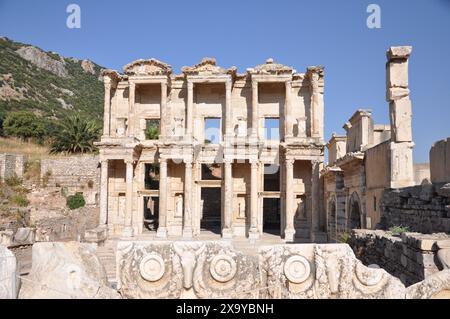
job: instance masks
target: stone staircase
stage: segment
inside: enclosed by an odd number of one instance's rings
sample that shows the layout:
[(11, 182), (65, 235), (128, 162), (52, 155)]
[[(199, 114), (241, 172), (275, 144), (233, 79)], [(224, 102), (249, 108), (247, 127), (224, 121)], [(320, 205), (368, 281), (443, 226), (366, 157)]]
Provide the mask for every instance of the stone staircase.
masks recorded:
[(102, 246), (98, 246), (97, 251), (97, 255), (100, 261), (103, 265), (105, 269), (107, 275), (108, 281), (113, 288), (117, 284), (116, 269), (116, 242), (107, 240)]

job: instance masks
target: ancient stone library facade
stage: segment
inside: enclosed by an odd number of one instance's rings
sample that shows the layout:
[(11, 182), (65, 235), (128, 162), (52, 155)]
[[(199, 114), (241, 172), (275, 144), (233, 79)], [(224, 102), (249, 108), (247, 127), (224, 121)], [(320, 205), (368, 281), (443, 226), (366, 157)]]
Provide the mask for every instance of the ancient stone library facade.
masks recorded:
[(155, 230), (158, 237), (197, 237), (203, 229), (218, 234), (224, 238), (239, 237), (257, 239), (265, 232), (277, 234), (289, 241), (296, 239), (319, 241), (326, 240), (326, 216), (322, 208), (320, 172), (324, 159), (323, 121), (324, 117), (323, 85), (323, 67), (308, 67), (305, 74), (269, 59), (264, 63), (239, 74), (234, 67), (226, 69), (217, 65), (215, 59), (205, 57), (198, 65), (182, 68), (182, 74), (174, 74), (170, 65), (154, 59), (135, 61), (125, 66), (123, 75), (111, 70), (104, 71), (105, 95), (103, 135), (99, 143), (101, 167), (100, 224), (107, 225), (110, 236), (134, 236)]

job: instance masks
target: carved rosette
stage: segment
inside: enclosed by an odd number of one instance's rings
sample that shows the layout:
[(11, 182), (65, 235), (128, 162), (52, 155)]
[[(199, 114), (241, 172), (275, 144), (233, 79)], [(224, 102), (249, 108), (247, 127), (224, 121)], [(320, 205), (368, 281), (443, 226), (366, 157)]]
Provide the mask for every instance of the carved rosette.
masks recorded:
[(207, 245), (205, 254), (197, 261), (197, 265), (194, 274), (194, 290), (197, 297), (202, 298), (257, 298), (259, 294), (259, 284), (258, 261), (256, 257), (247, 256), (234, 250), (230, 246), (213, 242)]
[(170, 243), (158, 242), (153, 243), (143, 242), (144, 243), (132, 244), (121, 243), (118, 247), (118, 265), (119, 269), (118, 273), (120, 285), (120, 290), (124, 298), (141, 298), (145, 299), (160, 298), (179, 298), (181, 294), (182, 284), (182, 269), (178, 259), (173, 257), (175, 254)]

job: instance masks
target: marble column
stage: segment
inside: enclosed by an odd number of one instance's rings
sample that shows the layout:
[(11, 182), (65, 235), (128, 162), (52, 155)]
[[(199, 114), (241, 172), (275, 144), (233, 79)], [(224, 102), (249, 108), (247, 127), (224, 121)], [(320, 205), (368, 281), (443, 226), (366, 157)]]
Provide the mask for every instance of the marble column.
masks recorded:
[(294, 184), (294, 177), (293, 172), (294, 160), (290, 159), (286, 159), (285, 163), (286, 177), (286, 189), (285, 187), (286, 195), (285, 211), (286, 221), (286, 227), (284, 232), (285, 240), (288, 242), (293, 242), (295, 238), (294, 215), (294, 188), (293, 190)]
[(125, 222), (125, 226), (123, 232), (124, 237), (133, 237), (132, 219), (133, 199), (133, 161), (129, 160), (125, 160), (126, 168), (126, 201)]
[(232, 221), (233, 205), (233, 191), (232, 168), (232, 164), (230, 160), (224, 160), (224, 180), (225, 184), (224, 191), (225, 196), (224, 197), (225, 202), (224, 203), (224, 221), (222, 231), (222, 238), (232, 238), (232, 232), (231, 225)]
[(311, 231), (311, 240), (313, 241), (315, 240), (315, 236), (319, 230), (320, 201), (319, 186), (320, 162), (316, 160), (311, 161), (312, 168), (311, 173), (312, 173), (311, 182)]
[(134, 126), (135, 116), (134, 117), (135, 109), (135, 97), (136, 85), (134, 82), (130, 82), (129, 87), (129, 106), (128, 127), (128, 137), (134, 137), (134, 130), (135, 124)]
[(160, 168), (159, 201), (159, 217), (157, 233), (157, 238), (167, 238), (167, 188), (168, 182), (167, 180), (168, 176), (167, 159), (160, 159)]
[(254, 160), (251, 164), (251, 181), (250, 204), (250, 222), (249, 239), (259, 239), (258, 224), (258, 163)]
[(185, 166), (184, 201), (184, 207), (183, 226), (183, 230), (182, 232), (183, 238), (192, 238), (193, 234), (192, 223), (192, 206), (193, 208), (192, 201), (193, 188), (192, 177), (192, 166), (193, 168), (192, 162), (188, 161), (185, 162)]
[(285, 137), (292, 137), (293, 135), (293, 127), (292, 108), (292, 99), (291, 94), (292, 88), (292, 82), (290, 81), (286, 81), (285, 84), (285, 133)]
[(188, 80), (187, 85), (187, 101), (186, 122), (186, 134), (188, 137), (192, 137), (193, 129), (193, 106), (194, 96), (193, 98), (194, 90), (194, 84), (192, 81)]
[(108, 160), (102, 160), (101, 163), (100, 189), (100, 213), (99, 226), (102, 226), (107, 224), (108, 211)]
[(167, 82), (161, 82), (161, 95), (160, 116), (160, 136), (164, 137), (168, 135), (167, 132), (168, 132), (167, 127), (168, 123), (170, 123), (168, 118), (167, 101)]
[(110, 135), (110, 131), (111, 103), (111, 81), (109, 78), (105, 78), (104, 87), (105, 92), (104, 93), (104, 121), (103, 132), (103, 136), (108, 136)]
[(232, 108), (231, 101), (232, 85), (232, 81), (231, 79), (227, 79), (226, 84), (226, 122), (225, 135), (227, 136), (231, 136), (233, 135), (232, 122)]
[(259, 133), (258, 122), (259, 124), (259, 120), (258, 99), (258, 82), (254, 80), (252, 80), (252, 136), (254, 137), (258, 137)]

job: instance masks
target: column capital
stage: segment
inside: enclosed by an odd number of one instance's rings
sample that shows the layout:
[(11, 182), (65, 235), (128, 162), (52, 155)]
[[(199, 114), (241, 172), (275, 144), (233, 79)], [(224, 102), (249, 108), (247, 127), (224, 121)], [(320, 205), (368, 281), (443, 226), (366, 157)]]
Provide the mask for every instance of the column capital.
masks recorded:
[(187, 80), (187, 85), (188, 89), (192, 89), (194, 85), (194, 82), (192, 80), (188, 79)]
[(106, 164), (110, 161), (107, 159), (101, 159), (98, 161), (102, 164)]
[(136, 85), (136, 83), (132, 81), (129, 82), (129, 87), (135, 89)]
[(258, 87), (258, 81), (254, 79), (252, 79), (252, 89), (257, 89)]
[(132, 164), (133, 165), (135, 161), (134, 160), (126, 159), (124, 160), (125, 164)]
[(285, 159), (285, 162), (287, 166), (293, 166), (293, 165), (295, 161), (294, 159), (288, 158), (289, 159)]
[(185, 164), (186, 168), (192, 168), (192, 166), (193, 162), (189, 160), (183, 160), (183, 161)]
[(159, 158), (158, 161), (160, 164), (167, 164), (167, 161), (169, 161), (165, 158)]
[(231, 164), (233, 161), (232, 160), (228, 158), (224, 158), (223, 161), (224, 164)]

